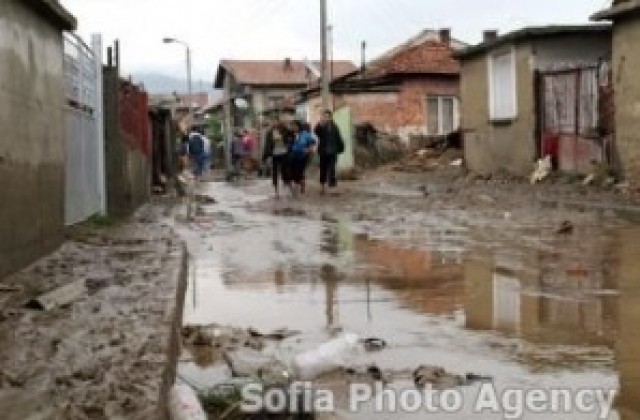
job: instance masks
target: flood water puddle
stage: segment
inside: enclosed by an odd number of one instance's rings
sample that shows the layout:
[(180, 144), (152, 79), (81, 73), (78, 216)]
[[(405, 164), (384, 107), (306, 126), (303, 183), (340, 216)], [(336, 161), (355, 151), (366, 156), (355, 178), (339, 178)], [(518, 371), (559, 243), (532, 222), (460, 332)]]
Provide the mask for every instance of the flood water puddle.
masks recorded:
[[(251, 229), (221, 229), (207, 234), (185, 233), (193, 256), (184, 315), (184, 325), (216, 324), (267, 331), (283, 327), (300, 331), (299, 346), (310, 349), (331, 338), (337, 330), (386, 339), (390, 346), (383, 351), (364, 355), (356, 363), (364, 365), (374, 363), (382, 369), (410, 371), (422, 364), (436, 365), (459, 374), (472, 372), (492, 376), (497, 389), (569, 388), (573, 390), (598, 388), (618, 390), (617, 411), (607, 418), (640, 419), (640, 320), (640, 229), (613, 230), (591, 237), (533, 247), (528, 243), (505, 243), (483, 248), (467, 229), (447, 225), (447, 220), (429, 227), (408, 228), (411, 233), (384, 238), (341, 216), (313, 219), (301, 210), (253, 213), (237, 205), (245, 199), (240, 192), (229, 192), (229, 212), (234, 214), (234, 223), (251, 225)], [(227, 374), (222, 359), (186, 354), (179, 373), (197, 384), (212, 384)], [(599, 417), (575, 412), (556, 415), (525, 416), (521, 418), (595, 419)], [(352, 413), (338, 418), (387, 418), (365, 410), (359, 414)], [(487, 412), (472, 418), (503, 418)], [(470, 418), (461, 414), (432, 418)], [(465, 394), (472, 394), (477, 388), (465, 388)]]

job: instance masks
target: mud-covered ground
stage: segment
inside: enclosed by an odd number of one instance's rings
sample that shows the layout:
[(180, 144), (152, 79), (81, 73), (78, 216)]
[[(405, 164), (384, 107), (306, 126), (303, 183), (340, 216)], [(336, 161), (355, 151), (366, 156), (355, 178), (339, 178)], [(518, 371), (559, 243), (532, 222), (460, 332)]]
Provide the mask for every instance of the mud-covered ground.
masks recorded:
[[(154, 214), (152, 206), (131, 221), (106, 228), (82, 226), (70, 232), (69, 239), (58, 251), (0, 283), (0, 418), (8, 420), (43, 419), (161, 419), (159, 408), (163, 406), (160, 389), (169, 385), (173, 375), (171, 361), (175, 362), (176, 348), (171, 349), (171, 332), (176, 330), (175, 315), (182, 310), (177, 305), (180, 274), (186, 270), (183, 245)], [(74, 282), (83, 290), (76, 299), (63, 306), (44, 311), (24, 308), (26, 302), (44, 293)], [(64, 295), (75, 295), (72, 290)]]
[[(301, 333), (275, 344), (280, 354), (291, 355), (310, 349), (344, 331), (385, 339), (389, 346), (381, 351), (363, 353), (351, 363), (355, 372), (366, 372), (373, 364), (392, 379), (388, 386), (395, 388), (411, 387), (411, 372), (421, 365), (435, 365), (454, 375), (476, 374), (488, 376), (498, 389), (600, 388), (618, 390), (617, 409), (608, 418), (637, 419), (640, 413), (640, 336), (637, 332), (640, 302), (640, 227), (632, 221), (638, 214), (634, 204), (614, 193), (598, 192), (560, 179), (550, 185), (532, 186), (504, 181), (477, 181), (452, 174), (405, 174), (382, 170), (365, 173), (360, 181), (343, 183), (341, 196), (321, 196), (313, 184), (307, 197), (274, 200), (267, 180), (251, 180), (232, 185), (220, 182), (202, 184), (201, 193), (216, 198), (217, 204), (201, 205), (195, 220), (187, 223), (177, 214), (176, 225), (190, 250), (190, 280), (184, 316), (185, 325), (213, 325), (266, 332), (281, 328)], [(230, 372), (219, 346), (186, 343), (179, 369), (179, 378), (202, 390), (229, 379)], [(424, 411), (417, 415), (377, 414), (367, 405), (357, 413), (349, 413), (343, 400), (333, 418), (423, 418)], [(600, 414), (575, 412), (528, 414), (523, 418), (558, 419), (595, 419)], [(343, 393), (353, 372), (331, 378), (325, 385)], [(470, 402), (478, 391), (479, 384), (466, 384), (460, 388)], [(504, 413), (482, 413), (472, 418), (503, 419)], [(471, 418), (471, 414), (440, 414), (432, 418)]]

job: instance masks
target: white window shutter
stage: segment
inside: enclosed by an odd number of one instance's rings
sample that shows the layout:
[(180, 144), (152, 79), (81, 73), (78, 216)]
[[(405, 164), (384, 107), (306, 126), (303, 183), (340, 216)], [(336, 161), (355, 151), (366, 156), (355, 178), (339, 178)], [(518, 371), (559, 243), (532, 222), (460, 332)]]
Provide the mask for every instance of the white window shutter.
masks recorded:
[(505, 52), (489, 56), (490, 114), (491, 120), (503, 120), (514, 119), (517, 115), (516, 69), (515, 68), (515, 55), (513, 49)]

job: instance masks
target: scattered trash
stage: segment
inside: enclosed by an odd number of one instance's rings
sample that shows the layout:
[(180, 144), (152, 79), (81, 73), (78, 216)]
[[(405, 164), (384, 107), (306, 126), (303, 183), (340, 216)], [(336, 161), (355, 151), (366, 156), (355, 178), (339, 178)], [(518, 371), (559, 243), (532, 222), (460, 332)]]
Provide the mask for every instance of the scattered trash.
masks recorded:
[(421, 365), (413, 372), (412, 377), (417, 388), (422, 388), (429, 384), (436, 388), (442, 389), (443, 388), (452, 388), (464, 385), (465, 381), (461, 376), (448, 373), (441, 367), (425, 365)]
[(493, 377), (489, 376), (476, 374), (472, 373), (467, 373), (465, 376), (466, 383), (469, 384), (477, 382), (491, 382), (493, 381)]
[(574, 228), (573, 224), (569, 221), (563, 221), (560, 226), (556, 231), (556, 234), (561, 235), (569, 235), (573, 233), (574, 229)]
[(591, 185), (594, 183), (595, 179), (595, 175), (594, 174), (590, 174), (586, 176), (582, 182), (583, 185), (586, 186)]
[(358, 351), (361, 347), (358, 335), (347, 333), (335, 339), (325, 343), (314, 349), (298, 355), (294, 360), (294, 367), (299, 378), (303, 380), (310, 380), (322, 374), (340, 367), (344, 367), (348, 362)]
[(169, 397), (169, 407), (170, 415), (172, 420), (207, 420), (207, 417), (202, 407), (196, 394), (192, 388), (186, 385), (175, 384), (171, 389)]
[(210, 196), (202, 194), (196, 194), (194, 195), (194, 199), (198, 204), (211, 205), (216, 204), (218, 203), (216, 199)]
[(269, 333), (262, 333), (252, 328), (248, 328), (247, 331), (249, 335), (255, 338), (261, 338), (280, 341), (291, 337), (300, 334), (300, 331), (291, 330), (284, 328), (277, 329)]
[(265, 354), (261, 351), (248, 348), (241, 348), (237, 350), (224, 353), (224, 359), (231, 371), (234, 377), (253, 377), (260, 378), (265, 371), (269, 370), (269, 367), (275, 363), (274, 358), (270, 355)]
[(551, 172), (552, 168), (552, 163), (550, 155), (546, 155), (543, 159), (539, 159), (536, 164), (536, 168), (532, 174), (530, 178), (531, 184), (535, 184), (540, 182), (547, 178)]
[(381, 370), (378, 366), (374, 365), (372, 365), (367, 368), (367, 373), (376, 381), (383, 381), (383, 374)]
[(25, 306), (30, 309), (49, 311), (55, 308), (65, 306), (87, 294), (86, 280), (80, 280), (61, 287), (42, 295), (37, 298), (28, 301)]
[(367, 338), (363, 340), (362, 341), (365, 350), (370, 352), (373, 351), (379, 351), (387, 347), (387, 342), (384, 340), (379, 338), (375, 338), (371, 337), (373, 338)]
[(428, 148), (423, 148), (408, 156), (398, 164), (394, 166), (394, 170), (402, 172), (420, 172), (431, 171), (449, 166), (454, 167), (461, 167), (463, 164), (463, 153), (460, 149), (450, 148), (446, 149)]

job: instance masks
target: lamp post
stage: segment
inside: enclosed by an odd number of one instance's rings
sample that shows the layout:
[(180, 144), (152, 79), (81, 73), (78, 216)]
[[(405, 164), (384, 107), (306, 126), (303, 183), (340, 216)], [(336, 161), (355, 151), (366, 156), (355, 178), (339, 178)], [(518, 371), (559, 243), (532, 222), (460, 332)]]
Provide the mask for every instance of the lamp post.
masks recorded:
[(188, 44), (180, 40), (173, 38), (167, 38), (163, 38), (164, 44), (169, 44), (176, 43), (182, 45), (186, 48), (187, 79), (188, 89), (188, 114), (191, 125), (194, 123), (192, 97), (192, 82), (191, 59), (191, 50)]

